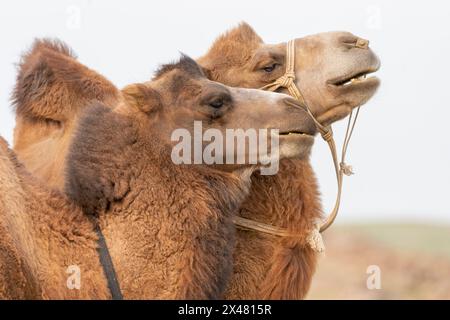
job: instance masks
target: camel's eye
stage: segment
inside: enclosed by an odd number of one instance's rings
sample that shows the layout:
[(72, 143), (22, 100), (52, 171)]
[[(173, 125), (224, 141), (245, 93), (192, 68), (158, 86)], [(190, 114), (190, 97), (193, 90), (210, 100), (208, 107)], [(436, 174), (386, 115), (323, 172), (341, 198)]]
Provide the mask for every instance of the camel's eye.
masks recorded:
[(216, 99), (209, 103), (210, 106), (217, 109), (222, 107), (224, 104), (224, 100), (221, 98), (217, 98), (219, 99)]
[(215, 90), (204, 97), (202, 104), (203, 105), (208, 107), (210, 111), (212, 111), (215, 113), (220, 110), (220, 112), (222, 112), (228, 108), (226, 107), (231, 107), (232, 105), (232, 100), (231, 96), (229, 92), (222, 89), (223, 90)]
[(277, 66), (279, 64), (274, 63), (273, 64), (265, 67), (264, 66), (263, 70), (268, 73), (274, 72), (273, 71)]

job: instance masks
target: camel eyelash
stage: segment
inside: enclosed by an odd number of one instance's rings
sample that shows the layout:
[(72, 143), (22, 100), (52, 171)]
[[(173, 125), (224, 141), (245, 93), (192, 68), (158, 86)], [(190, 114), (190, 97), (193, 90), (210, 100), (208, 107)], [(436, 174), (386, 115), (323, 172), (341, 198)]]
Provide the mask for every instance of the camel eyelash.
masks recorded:
[(260, 69), (263, 71), (269, 73), (273, 71), (278, 67), (281, 65), (278, 63), (273, 63), (271, 64), (266, 65)]
[(278, 64), (278, 62), (274, 60), (263, 60), (265, 61), (260, 61), (254, 65), (256, 66), (253, 67), (253, 71), (257, 71), (264, 70), (264, 68), (268, 67), (275, 64)]

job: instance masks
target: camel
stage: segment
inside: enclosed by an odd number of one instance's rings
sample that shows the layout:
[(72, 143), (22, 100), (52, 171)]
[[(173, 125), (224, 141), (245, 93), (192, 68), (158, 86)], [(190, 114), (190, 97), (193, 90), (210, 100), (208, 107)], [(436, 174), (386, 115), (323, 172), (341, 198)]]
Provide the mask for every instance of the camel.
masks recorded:
[[(234, 274), (225, 297), (238, 299), (243, 298), (296, 299), (304, 297), (308, 291), (316, 263), (317, 253), (305, 244), (305, 237), (322, 214), (317, 183), (309, 161), (305, 160), (282, 160), (281, 169), (277, 176), (265, 177), (255, 173), (252, 177), (252, 189), (249, 196), (240, 209), (240, 216), (286, 228), (300, 236), (295, 239), (283, 239), (250, 231), (239, 231), (235, 257)], [(324, 125), (330, 124), (346, 116), (352, 109), (365, 103), (375, 92), (379, 84), (377, 78), (363, 78), (366, 74), (376, 71), (380, 64), (371, 49), (357, 47), (359, 38), (347, 32), (331, 32), (296, 39), (296, 83), (314, 114)], [(71, 74), (62, 74), (59, 70), (60, 65), (46, 56), (61, 56), (61, 61), (71, 66), (71, 72), (79, 68), (82, 75), (87, 69), (66, 53), (70, 50), (56, 50), (60, 45), (46, 43), (46, 52), (38, 45), (23, 59), (14, 96), (16, 100), (18, 125), (15, 131), (16, 142), (15, 149), (26, 166), (36, 168), (33, 172), (47, 180), (49, 176), (59, 177), (54, 186), (62, 188), (64, 165), (54, 166), (51, 162), (64, 163), (67, 148), (56, 154), (52, 148), (58, 148), (72, 137), (72, 130), (81, 113), (72, 113), (62, 121), (50, 115), (44, 124), (35, 116), (29, 111), (37, 102), (29, 100), (27, 90), (35, 79), (27, 74), (38, 74), (36, 68), (30, 67), (30, 61), (39, 60), (45, 65), (49, 74), (60, 74), (59, 78), (52, 76), (51, 86), (39, 88), (32, 94), (39, 97), (44, 105), (61, 105), (54, 101), (48, 101), (45, 92), (49, 87), (70, 84), (64, 77), (70, 78)], [(197, 59), (208, 78), (228, 85), (252, 88), (262, 87), (284, 74), (286, 43), (271, 45), (265, 44), (249, 25), (243, 23), (217, 39), (207, 54)], [(42, 126), (47, 128), (47, 122), (57, 121), (58, 125), (51, 133), (43, 132)], [(39, 158), (35, 148), (45, 150), (49, 156)], [(113, 96), (117, 101), (124, 100), (118, 89)], [(102, 78), (104, 88), (113, 87), (106, 79)], [(28, 110), (20, 107), (25, 103), (31, 106)], [(75, 92), (66, 87), (65, 95)], [(86, 97), (94, 97), (90, 92)]]
[[(97, 222), (107, 244), (124, 297), (130, 299), (217, 299), (223, 297), (232, 272), (235, 230), (232, 218), (249, 192), (252, 172), (258, 168), (258, 164), (176, 165), (171, 160), (172, 143), (170, 134), (177, 128), (192, 130), (193, 121), (202, 121), (206, 127), (224, 132), (231, 128), (280, 128), (280, 157), (307, 157), (312, 147), (315, 131), (314, 123), (305, 110), (298, 107), (298, 102), (287, 95), (251, 89), (231, 88), (208, 80), (196, 62), (188, 57), (182, 57), (178, 63), (165, 65), (151, 83), (130, 85), (121, 92), (127, 98), (114, 109), (97, 102), (88, 107), (80, 120), (70, 147), (67, 168), (68, 175), (66, 190), (72, 202), (59, 192), (44, 186), (25, 171), (7, 148), (2, 146), (1, 186), (9, 190), (1, 190), (2, 211), (0, 218), (2, 255), (5, 251), (5, 261), (0, 260), (0, 268), (8, 286), (1, 294), (9, 298), (13, 297), (11, 279), (19, 278), (28, 289), (18, 297), (47, 298), (71, 298), (63, 273), (69, 264), (79, 265), (90, 274), (88, 292), (82, 287), (77, 298), (109, 298), (104, 275), (97, 252), (95, 226)], [(22, 260), (26, 262), (21, 273), (10, 270), (8, 266), (21, 266)], [(264, 116), (259, 115), (255, 110), (263, 110)], [(74, 203), (81, 204), (84, 213)]]

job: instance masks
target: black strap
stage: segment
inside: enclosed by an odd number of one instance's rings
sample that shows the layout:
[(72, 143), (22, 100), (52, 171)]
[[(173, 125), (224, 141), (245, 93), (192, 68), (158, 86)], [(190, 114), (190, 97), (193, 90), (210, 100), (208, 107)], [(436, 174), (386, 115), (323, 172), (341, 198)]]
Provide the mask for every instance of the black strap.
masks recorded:
[(98, 224), (96, 224), (96, 232), (98, 236), (98, 251), (100, 259), (101, 264), (104, 272), (107, 279), (108, 286), (113, 300), (123, 300), (123, 298), (117, 278), (113, 263), (104, 237)]

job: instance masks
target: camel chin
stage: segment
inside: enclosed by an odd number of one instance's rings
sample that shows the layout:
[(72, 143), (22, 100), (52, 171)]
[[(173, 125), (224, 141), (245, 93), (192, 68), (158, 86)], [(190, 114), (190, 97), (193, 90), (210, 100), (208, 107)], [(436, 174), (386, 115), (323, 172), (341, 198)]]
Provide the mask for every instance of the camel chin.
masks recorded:
[(287, 134), (279, 134), (280, 152), (280, 159), (307, 159), (311, 153), (312, 147), (314, 143), (314, 136), (309, 134), (301, 133), (291, 133)]

